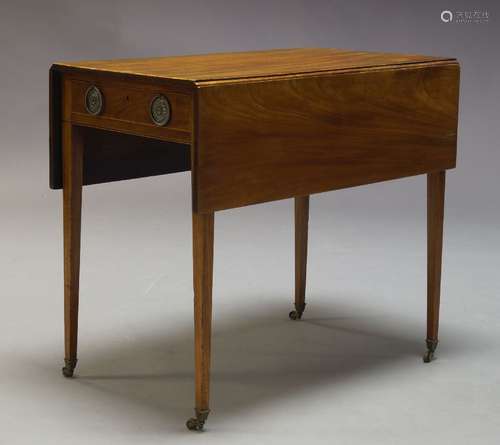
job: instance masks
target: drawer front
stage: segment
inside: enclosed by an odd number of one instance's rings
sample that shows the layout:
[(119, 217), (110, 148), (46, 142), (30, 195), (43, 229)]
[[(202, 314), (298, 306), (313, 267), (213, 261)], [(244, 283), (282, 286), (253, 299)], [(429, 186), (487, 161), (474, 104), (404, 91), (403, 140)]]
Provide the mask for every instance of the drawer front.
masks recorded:
[(127, 82), (101, 78), (93, 79), (67, 78), (64, 83), (64, 100), (63, 119), (81, 125), (123, 132), (153, 138), (178, 142), (189, 143), (191, 139), (192, 117), (192, 98), (190, 94), (172, 91), (160, 85), (152, 85), (133, 81)]

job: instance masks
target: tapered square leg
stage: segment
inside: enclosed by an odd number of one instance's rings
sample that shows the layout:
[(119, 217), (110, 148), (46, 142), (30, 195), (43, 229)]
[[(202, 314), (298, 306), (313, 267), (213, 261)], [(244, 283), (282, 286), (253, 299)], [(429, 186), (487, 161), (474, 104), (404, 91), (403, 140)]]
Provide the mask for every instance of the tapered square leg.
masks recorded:
[(442, 254), (444, 211), (445, 187), (445, 171), (428, 174), (427, 179), (427, 286), (427, 336), (426, 340), (427, 350), (424, 356), (424, 362), (430, 362), (433, 358), (438, 342), (439, 315), (440, 301), (441, 276)]
[(301, 197), (296, 197), (294, 201), (295, 227), (295, 310), (288, 313), (291, 320), (300, 320), (306, 307), (305, 300), (306, 279), (307, 259), (308, 233), (309, 205), (309, 196), (303, 196)]
[(64, 377), (72, 377), (77, 361), (78, 308), (79, 302), (80, 241), (81, 235), (82, 176), (83, 172), (83, 147), (81, 129), (64, 122), (63, 127), (63, 221), (64, 243), (64, 318), (65, 340), (65, 365), (62, 370)]
[(193, 213), (193, 267), (194, 301), (195, 349), (195, 417), (189, 419), (186, 424), (190, 430), (202, 430), (209, 413), (209, 389), (211, 350), (212, 289), (213, 263), (214, 225), (214, 213), (205, 214)]

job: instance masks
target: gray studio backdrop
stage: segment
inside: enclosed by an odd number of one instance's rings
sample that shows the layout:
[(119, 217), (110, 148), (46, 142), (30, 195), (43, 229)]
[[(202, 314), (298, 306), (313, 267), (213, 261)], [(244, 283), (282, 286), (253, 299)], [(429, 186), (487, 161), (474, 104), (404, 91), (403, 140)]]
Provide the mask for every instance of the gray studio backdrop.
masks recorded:
[[(418, 356), (424, 350), (425, 290), (425, 177), (419, 177), (313, 196), (311, 204), (311, 236), (308, 292), (310, 321), (291, 329), (285, 317), (292, 304), (292, 204), (290, 200), (229, 211), (216, 215), (214, 404), (213, 429), (241, 433), (231, 440), (251, 442), (251, 430), (304, 441), (305, 431), (326, 432), (332, 427), (342, 443), (410, 443), (447, 437), (457, 443), (493, 443), (499, 436), (498, 346), (500, 305), (498, 301), (500, 124), (500, 9), (498, 1), (238, 0), (0, 1), (0, 361), (0, 416), (1, 444), (71, 441), (77, 443), (115, 443), (109, 438), (152, 434), (183, 433), (183, 421), (192, 411), (191, 238), (189, 173), (89, 187), (84, 190), (80, 379), (61, 382), (58, 368), (62, 357), (62, 235), (61, 192), (48, 190), (48, 69), (57, 60), (154, 56), (291, 47), (331, 47), (457, 57), (461, 65), (461, 82), (457, 169), (447, 175), (443, 309), (441, 358), (424, 372)], [(379, 373), (376, 386), (367, 385), (373, 370), (360, 358), (368, 353), (370, 363), (381, 357), (402, 358), (398, 365)], [(359, 388), (353, 412), (349, 390), (342, 394), (337, 382)], [(481, 14), (479, 23), (461, 23), (456, 19), (476, 10)], [(325, 343), (325, 331), (347, 336), (342, 342)], [(223, 423), (233, 415), (247, 420), (239, 424)], [(450, 10), (452, 21), (442, 21), (441, 12)], [(436, 384), (446, 400), (431, 392)], [(436, 411), (424, 415), (432, 399)], [(131, 379), (112, 379), (121, 372)], [(312, 368), (302, 368), (301, 355)], [(290, 388), (298, 388), (295, 398), (288, 394)], [(285, 378), (292, 368), (300, 374)], [(288, 351), (283, 343), (299, 345)]]
[[(58, 60), (168, 55), (288, 47), (316, 46), (417, 53), (458, 57), (462, 71), (458, 170), (449, 175), (448, 205), (462, 217), (487, 221), (498, 207), (495, 192), (500, 152), (494, 143), (498, 139), (499, 95), (498, 81), (500, 28), (496, 18), (498, 3), (494, 1), (382, 1), (242, 1), (236, 0), (184, 1), (17, 1), (4, 0), (1, 5), (0, 28), (2, 113), (0, 123), (2, 193), (34, 197), (47, 190), (47, 75), (50, 64)], [(490, 16), (487, 24), (444, 23), (440, 18), (442, 10), (461, 11), (487, 11)], [(406, 195), (420, 185), (414, 181), (407, 181), (383, 191), (387, 202)], [(380, 204), (378, 191), (368, 189), (350, 196), (345, 204), (359, 198), (352, 206)]]

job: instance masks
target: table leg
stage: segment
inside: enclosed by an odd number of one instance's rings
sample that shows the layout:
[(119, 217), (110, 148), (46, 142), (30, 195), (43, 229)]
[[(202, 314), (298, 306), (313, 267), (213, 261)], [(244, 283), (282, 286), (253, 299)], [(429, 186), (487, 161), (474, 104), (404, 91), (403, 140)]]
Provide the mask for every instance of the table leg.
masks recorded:
[(213, 258), (214, 228), (214, 213), (205, 214), (193, 213), (193, 268), (194, 302), (195, 350), (195, 396), (196, 400), (195, 417), (189, 419), (186, 424), (190, 430), (202, 430), (209, 413), (209, 387), (210, 371), (211, 337), (212, 294)]
[(64, 315), (65, 337), (65, 365), (62, 370), (64, 377), (72, 377), (77, 361), (77, 343), (78, 321), (80, 250), (81, 220), (82, 187), (83, 165), (83, 144), (81, 130), (69, 123), (63, 123), (63, 220), (64, 242)]
[(295, 310), (288, 313), (291, 320), (300, 320), (305, 309), (305, 297), (306, 279), (307, 257), (308, 233), (309, 203), (309, 196), (295, 197), (294, 203), (295, 221)]
[(424, 362), (429, 363), (433, 358), (438, 342), (439, 315), (440, 297), (441, 275), (443, 231), (445, 188), (445, 171), (428, 174), (427, 179), (427, 286), (427, 337), (426, 339), (427, 351), (424, 356)]

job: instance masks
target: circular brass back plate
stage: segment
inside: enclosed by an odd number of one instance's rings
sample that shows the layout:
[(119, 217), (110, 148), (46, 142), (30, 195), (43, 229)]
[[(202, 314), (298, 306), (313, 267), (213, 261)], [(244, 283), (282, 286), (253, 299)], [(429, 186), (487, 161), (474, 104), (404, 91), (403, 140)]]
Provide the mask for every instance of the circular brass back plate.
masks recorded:
[(152, 120), (155, 124), (159, 126), (163, 126), (167, 124), (170, 119), (170, 105), (168, 100), (165, 96), (161, 95), (156, 95), (152, 100), (150, 106), (150, 116)]
[(101, 92), (95, 85), (89, 87), (86, 91), (85, 96), (85, 106), (86, 110), (89, 114), (96, 115), (100, 114), (102, 110), (103, 106), (103, 96)]

